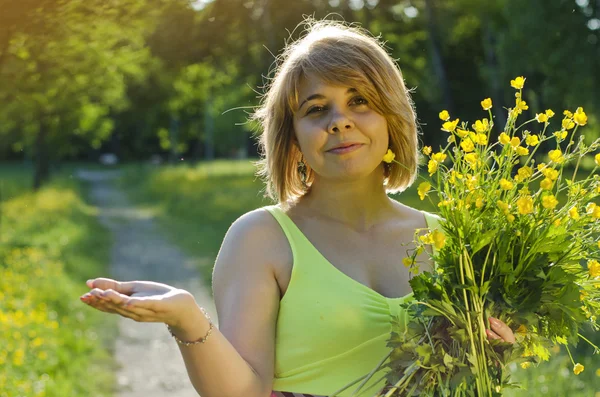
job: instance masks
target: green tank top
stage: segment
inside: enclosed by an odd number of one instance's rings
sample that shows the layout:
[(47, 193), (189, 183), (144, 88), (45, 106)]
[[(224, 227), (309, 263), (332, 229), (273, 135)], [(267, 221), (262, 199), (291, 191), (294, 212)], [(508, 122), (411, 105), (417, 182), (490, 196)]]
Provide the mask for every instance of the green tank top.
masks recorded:
[[(402, 297), (388, 298), (349, 277), (327, 261), (286, 214), (277, 205), (263, 207), (275, 217), (288, 239), (293, 256), (293, 265), (290, 281), (286, 292), (280, 303), (276, 329), (274, 381), (272, 390), (306, 394), (328, 396), (374, 369), (390, 350), (386, 345), (392, 329), (392, 315), (397, 317), (404, 326), (408, 320), (405, 311), (398, 305), (412, 298), (412, 293)], [(358, 396), (371, 396), (385, 385), (385, 379), (381, 379), (389, 369), (383, 367), (363, 388)], [(423, 211), (429, 229), (439, 228), (439, 217)], [(338, 395), (344, 397), (349, 396), (359, 383)], [(400, 259), (399, 266), (403, 266)]]

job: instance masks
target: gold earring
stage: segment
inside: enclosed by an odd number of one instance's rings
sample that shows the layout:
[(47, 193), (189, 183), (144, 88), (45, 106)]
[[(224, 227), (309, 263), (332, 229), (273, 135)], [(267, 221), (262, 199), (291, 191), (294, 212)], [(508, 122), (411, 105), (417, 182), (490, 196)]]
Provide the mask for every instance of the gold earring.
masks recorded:
[(307, 168), (303, 158), (303, 156), (300, 161), (297, 164), (297, 168), (299, 175), (300, 173), (300, 178), (303, 184), (306, 185), (307, 173)]

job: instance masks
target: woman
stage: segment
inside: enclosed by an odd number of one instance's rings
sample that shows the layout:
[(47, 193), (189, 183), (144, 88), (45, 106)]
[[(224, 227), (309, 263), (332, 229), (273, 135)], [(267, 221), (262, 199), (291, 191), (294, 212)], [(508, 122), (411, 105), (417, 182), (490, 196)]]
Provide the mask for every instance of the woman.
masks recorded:
[[(372, 370), (386, 354), (392, 316), (408, 322), (399, 303), (412, 298), (407, 267), (399, 265), (411, 245), (416, 230), (435, 226), (436, 217), (390, 199), (387, 193), (403, 191), (414, 182), (419, 155), (415, 114), (399, 68), (376, 39), (360, 29), (329, 21), (305, 21), (307, 31), (301, 39), (287, 46), (255, 119), (262, 123), (260, 174), (266, 180), (268, 194), (279, 203), (252, 211), (238, 218), (227, 232), (214, 267), (213, 288), (220, 327), (215, 329), (189, 293), (163, 284), (95, 279), (87, 284), (92, 289), (86, 302), (99, 309), (144, 322), (165, 322), (178, 341), (191, 382), (202, 397), (241, 396), (249, 397), (329, 395)], [(514, 334), (504, 323), (492, 321), (488, 336), (514, 342)], [(372, 396), (384, 383), (380, 372), (362, 390), (360, 396)], [(403, 166), (381, 161), (389, 150)], [(339, 395), (350, 395), (354, 386)], [(422, 260), (432, 266), (425, 253)]]

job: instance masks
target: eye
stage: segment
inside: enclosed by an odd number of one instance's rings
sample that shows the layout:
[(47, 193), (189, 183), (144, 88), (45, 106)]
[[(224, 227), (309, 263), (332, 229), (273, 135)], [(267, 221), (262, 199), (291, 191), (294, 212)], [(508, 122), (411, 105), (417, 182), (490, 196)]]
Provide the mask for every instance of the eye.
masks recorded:
[(352, 98), (351, 103), (358, 105), (364, 105), (368, 104), (368, 102), (364, 97), (360, 96), (357, 96)]
[(305, 113), (308, 115), (309, 114), (321, 112), (325, 108), (321, 106), (316, 105), (308, 109), (309, 110)]

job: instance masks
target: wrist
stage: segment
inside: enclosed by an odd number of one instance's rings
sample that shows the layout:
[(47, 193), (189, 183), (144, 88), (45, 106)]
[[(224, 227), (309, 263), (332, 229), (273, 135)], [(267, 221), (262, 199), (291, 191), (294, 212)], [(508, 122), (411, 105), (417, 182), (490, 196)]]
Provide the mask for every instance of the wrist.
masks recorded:
[(173, 335), (184, 341), (194, 341), (205, 336), (210, 329), (212, 324), (212, 322), (208, 314), (205, 310), (194, 302), (194, 306), (191, 308), (185, 311), (184, 316), (181, 320), (175, 323), (166, 323)]

